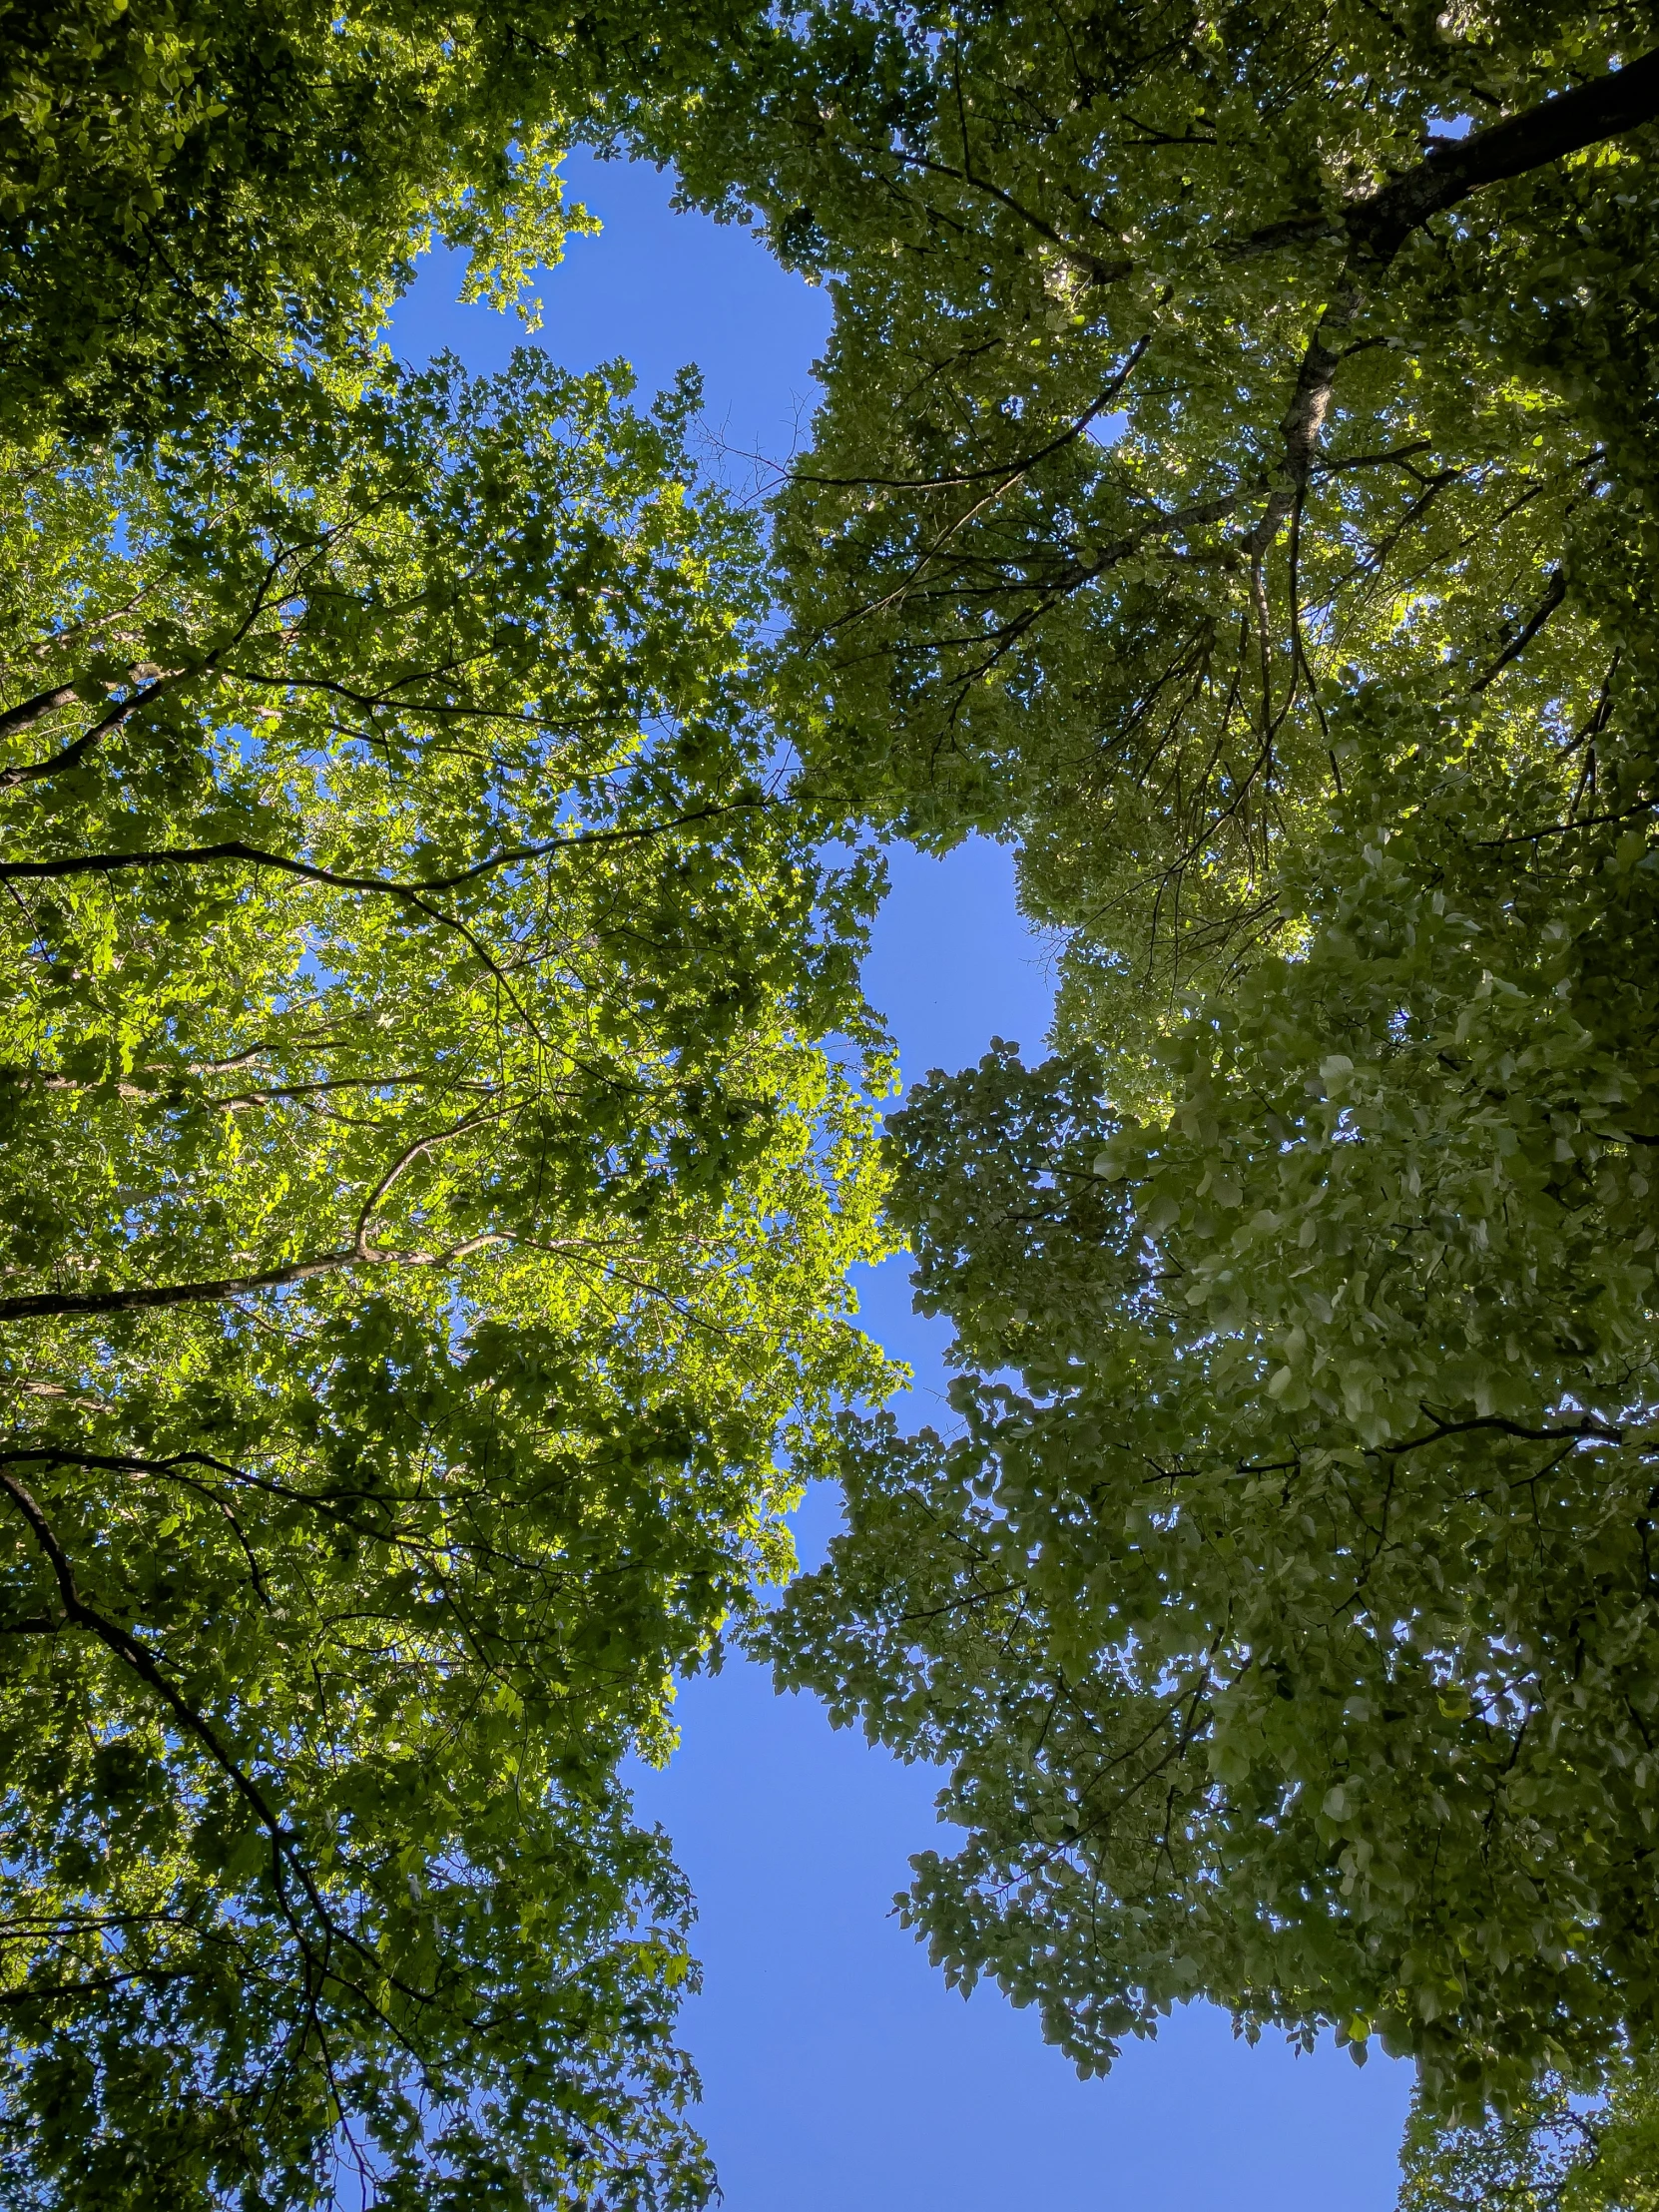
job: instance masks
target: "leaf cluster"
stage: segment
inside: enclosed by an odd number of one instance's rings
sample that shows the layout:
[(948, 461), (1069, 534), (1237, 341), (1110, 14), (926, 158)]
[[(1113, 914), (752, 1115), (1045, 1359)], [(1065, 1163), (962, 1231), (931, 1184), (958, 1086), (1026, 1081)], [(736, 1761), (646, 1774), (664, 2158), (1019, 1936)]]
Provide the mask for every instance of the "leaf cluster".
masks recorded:
[(631, 0), (437, 8), (425, 0), (11, 0), (0, 12), (0, 423), (14, 436), (57, 422), (84, 436), (156, 428), (212, 410), (235, 414), (282, 363), (338, 363), (366, 346), (420, 252), (438, 238), (469, 253), (468, 295), (513, 302), (534, 268), (555, 265), (570, 229), (593, 228), (582, 209), (565, 210), (556, 164), (575, 136), (685, 80), (734, 17), (723, 5), (641, 10)]
[(633, 1824), (618, 1762), (671, 1747), (673, 1685), (790, 1563), (782, 1513), (836, 1400), (884, 1386), (881, 1361), (849, 1326), (848, 1265), (882, 1250), (870, 1090), (884, 1083), (882, 1043), (855, 986), (871, 877), (821, 860), (815, 820), (775, 793), (753, 630), (763, 599), (753, 526), (696, 479), (682, 444), (689, 389), (640, 416), (604, 376), (572, 377), (527, 354), (489, 383), (445, 365), (158, 442), (145, 458), (14, 455), (0, 597), (0, 923), (11, 939), (0, 1011), (0, 2133), (19, 2203), (72, 2207), (328, 2204), (674, 2207), (706, 2202), (713, 2179), (684, 2114), (696, 2082), (672, 2040), (691, 1906), (662, 1840)]
[(724, 82), (672, 112), (692, 193), (760, 214), (781, 252), (830, 280), (837, 306), (813, 446), (781, 477), (775, 511), (788, 607), (781, 709), (816, 794), (936, 849), (975, 830), (1019, 841), (1022, 905), (1056, 936), (1061, 982), (1051, 1061), (1026, 1068), (1010, 1048), (921, 1088), (891, 1124), (895, 1219), (916, 1254), (918, 1301), (956, 1328), (953, 1435), (850, 1423), (829, 1460), (847, 1485), (848, 1531), (765, 1630), (778, 1670), (905, 1755), (939, 1760), (960, 1850), (921, 1855), (905, 1910), (953, 1979), (993, 1974), (1087, 2070), (1190, 1996), (1226, 2003), (1242, 2024), (1413, 2055), (1431, 2129), (1646, 2061), (1659, 2017), (1655, 1668), (1655, 903), (1654, 56), (1646, 17), (1570, 8), (1096, 9), (1060, 5), (802, 9), (734, 46)]

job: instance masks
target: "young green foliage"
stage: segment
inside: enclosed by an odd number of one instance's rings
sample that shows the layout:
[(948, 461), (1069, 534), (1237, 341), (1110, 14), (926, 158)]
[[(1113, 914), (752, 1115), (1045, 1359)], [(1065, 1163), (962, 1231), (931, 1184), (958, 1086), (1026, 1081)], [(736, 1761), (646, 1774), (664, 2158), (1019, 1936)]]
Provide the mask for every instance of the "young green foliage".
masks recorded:
[(693, 2206), (713, 2184), (682, 2110), (695, 2084), (671, 2040), (690, 1907), (660, 1839), (633, 1827), (616, 1763), (670, 1746), (672, 1683), (788, 1564), (789, 1450), (812, 1450), (838, 1398), (883, 1386), (879, 1359), (848, 1325), (847, 1266), (881, 1250), (866, 1074), (882, 1076), (855, 973), (869, 883), (819, 863), (812, 819), (777, 800), (750, 630), (763, 600), (752, 526), (694, 479), (680, 440), (691, 388), (640, 417), (604, 376), (573, 378), (526, 354), (490, 383), (442, 366), (121, 463), (14, 457), (0, 587), (0, 882), (11, 949), (0, 1013), (0, 1888), (1, 2134), (19, 2204), (96, 2209), (380, 2202), (390, 2206)]
[(349, 349), (369, 334), (434, 234), (470, 252), (469, 293), (508, 303), (537, 266), (555, 264), (574, 215), (563, 210), (556, 162), (602, 106), (620, 113), (698, 70), (732, 16), (723, 5), (642, 8), (626, 0), (574, 7), (544, 0), (450, 8), (409, 0), (9, 0), (0, 7), (0, 419), (13, 433), (56, 419), (83, 431), (154, 427), (213, 406), (234, 414), (282, 356)]
[[(934, 845), (977, 828), (1023, 838), (1022, 891), (1033, 917), (1079, 933), (1063, 996), (1092, 1030), (1100, 960), (1121, 951), (1155, 986), (1132, 994), (1146, 1018), (1276, 930), (1280, 854), (1323, 827), (1340, 782), (1326, 721), (1353, 679), (1440, 669), (1449, 688), (1589, 711), (1617, 639), (1586, 638), (1574, 591), (1582, 551), (1634, 465), (1646, 483), (1654, 185), (1642, 121), (1659, 103), (1658, 74), (1643, 19), (1617, 11), (1283, 5), (1269, 11), (1067, 5), (866, 8), (829, 0), (731, 44), (721, 73), (657, 129), (703, 200), (760, 209), (781, 252), (833, 276), (837, 310), (813, 445), (782, 481), (777, 519), (796, 644), (794, 737), (825, 790)], [(1442, 125), (1473, 118), (1473, 137), (1436, 144)]]
[(1400, 2212), (1652, 2212), (1659, 2199), (1659, 2095), (1655, 2094), (1652, 2065), (1622, 2058), (1614, 2064), (1599, 2100), (1571, 2094), (1560, 2081), (1548, 2081), (1526, 2098), (1476, 2127), (1441, 2130), (1419, 2108), (1407, 2130)]

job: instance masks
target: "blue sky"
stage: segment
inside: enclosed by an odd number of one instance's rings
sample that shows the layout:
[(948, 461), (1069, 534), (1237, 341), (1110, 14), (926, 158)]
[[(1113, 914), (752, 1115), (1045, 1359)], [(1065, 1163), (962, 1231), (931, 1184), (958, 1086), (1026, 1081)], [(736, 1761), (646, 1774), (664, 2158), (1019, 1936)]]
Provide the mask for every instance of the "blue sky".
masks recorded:
[[(1278, 2042), (1248, 2048), (1218, 2013), (1191, 2009), (1100, 2081), (1081, 2083), (1027, 2015), (987, 1988), (966, 2001), (949, 1992), (890, 1913), (911, 1853), (935, 1843), (934, 1777), (832, 1730), (812, 1700), (776, 1697), (760, 1670), (739, 1663), (683, 1693), (681, 1750), (665, 1773), (640, 1777), (641, 1812), (664, 1823), (698, 1896), (705, 1990), (688, 2008), (684, 2033), (705, 2077), (703, 2116), (731, 2212), (1391, 2212), (1398, 2180), (1394, 2153), (1409, 2091), (1405, 2069), (1376, 2058), (1363, 2073), (1330, 2046), (1300, 2059)], [(537, 340), (575, 369), (626, 356), (647, 396), (690, 360), (705, 372), (707, 431), (735, 485), (754, 481), (753, 454), (783, 459), (807, 430), (814, 358), (829, 331), (829, 299), (780, 271), (747, 234), (669, 211), (669, 183), (650, 168), (575, 160), (571, 192), (604, 220), (602, 237), (572, 240), (565, 263), (538, 281), (546, 318)], [(1010, 854), (982, 841), (939, 861), (900, 851), (866, 974), (867, 993), (893, 1024), (906, 1077), (975, 1060), (998, 1034), (1039, 1052), (1051, 1002), (1047, 957), (1015, 912)], [(448, 345), (476, 368), (498, 367), (522, 334), (515, 319), (453, 304), (459, 270), (431, 264), (394, 324), (395, 348), (411, 359)], [(911, 1316), (901, 1261), (862, 1284), (866, 1325), (916, 1370), (915, 1416), (934, 1417), (943, 1329)], [(797, 1540), (810, 1561), (833, 1527), (833, 1501), (820, 1495), (804, 1507)]]

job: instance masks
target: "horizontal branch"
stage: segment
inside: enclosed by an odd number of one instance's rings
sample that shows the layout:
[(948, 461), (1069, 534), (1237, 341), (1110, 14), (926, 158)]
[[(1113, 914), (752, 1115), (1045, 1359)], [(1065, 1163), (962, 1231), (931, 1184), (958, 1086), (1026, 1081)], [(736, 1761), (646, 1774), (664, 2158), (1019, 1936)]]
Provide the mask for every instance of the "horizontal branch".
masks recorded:
[(49, 880), (182, 865), (191, 866), (241, 862), (332, 887), (419, 901), (431, 893), (457, 888), (508, 866), (556, 856), (567, 850), (644, 841), (707, 821), (766, 808), (772, 802), (763, 796), (690, 811), (661, 823), (573, 833), (532, 844), (503, 849), (465, 867), (440, 876), (402, 880), (331, 869), (262, 848), (237, 838), (211, 844), (67, 855), (47, 860), (0, 860), (0, 881)]
[(1526, 1441), (1592, 1441), (1621, 1445), (1628, 1439), (1628, 1430), (1597, 1421), (1587, 1414), (1575, 1423), (1535, 1427), (1502, 1416), (1490, 1415), (1437, 1423), (1428, 1433), (1393, 1444), (1374, 1447), (1376, 1456), (1400, 1456), (1456, 1435), (1487, 1431)]
[(363, 1263), (356, 1253), (350, 1251), (324, 1255), (255, 1275), (178, 1284), (141, 1286), (98, 1292), (28, 1294), (0, 1299), (0, 1321), (60, 1318), (162, 1310), (192, 1304), (221, 1303), (242, 1295), (291, 1286), (320, 1275)]
[(92, 1292), (26, 1294), (0, 1299), (0, 1323), (13, 1320), (72, 1318), (170, 1309), (193, 1304), (225, 1303), (242, 1296), (290, 1287), (314, 1278), (362, 1266), (386, 1266), (430, 1269), (451, 1265), (504, 1240), (500, 1232), (482, 1233), (442, 1252), (384, 1253), (366, 1247), (321, 1255), (254, 1275)]

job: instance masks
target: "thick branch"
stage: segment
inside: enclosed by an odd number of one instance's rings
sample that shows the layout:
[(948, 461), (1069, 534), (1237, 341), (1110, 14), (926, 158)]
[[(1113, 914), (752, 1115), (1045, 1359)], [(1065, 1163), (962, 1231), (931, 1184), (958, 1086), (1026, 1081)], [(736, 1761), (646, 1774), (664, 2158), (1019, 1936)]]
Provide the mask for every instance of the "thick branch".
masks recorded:
[(1659, 117), (1659, 51), (1592, 83), (1556, 96), (1456, 143), (1437, 147), (1414, 168), (1345, 213), (1348, 259), (1301, 363), (1291, 403), (1281, 423), (1285, 463), (1266, 510), (1246, 542), (1251, 555), (1259, 561), (1306, 488), (1330, 404), (1337, 369), (1349, 347), (1348, 336), (1367, 303), (1368, 286), (1382, 275), (1414, 230), (1482, 187), (1530, 172)]
[(216, 1303), (265, 1290), (287, 1287), (317, 1276), (364, 1263), (358, 1254), (349, 1251), (324, 1255), (255, 1275), (179, 1284), (137, 1287), (99, 1292), (30, 1294), (0, 1299), (0, 1321), (88, 1316), (165, 1309), (196, 1303)]
[(364, 1247), (317, 1256), (255, 1275), (178, 1284), (142, 1286), (100, 1292), (27, 1294), (0, 1299), (0, 1321), (62, 1318), (169, 1309), (185, 1305), (220, 1303), (266, 1290), (285, 1288), (322, 1275), (364, 1265), (430, 1268), (451, 1265), (503, 1240), (500, 1233), (489, 1230), (441, 1252), (386, 1253)]
[(1413, 230), (1480, 188), (1534, 171), (1659, 117), (1659, 51), (1590, 83), (1579, 86), (1457, 141), (1436, 147), (1414, 168), (1348, 213), (1346, 227), (1354, 257), (1386, 267)]
[(40, 693), (0, 713), (0, 742), (27, 730), (51, 713), (74, 703), (78, 696), (76, 688), (71, 684)]

